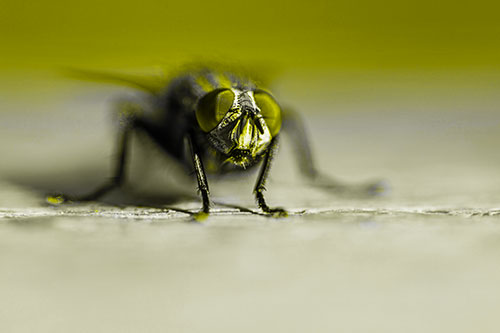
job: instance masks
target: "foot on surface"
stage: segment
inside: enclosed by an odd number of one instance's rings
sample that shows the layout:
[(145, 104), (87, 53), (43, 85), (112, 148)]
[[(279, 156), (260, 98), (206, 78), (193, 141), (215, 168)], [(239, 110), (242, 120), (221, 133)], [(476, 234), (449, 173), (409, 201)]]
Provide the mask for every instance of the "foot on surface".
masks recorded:
[(390, 186), (388, 182), (384, 180), (380, 180), (366, 183), (358, 184), (349, 184), (337, 181), (324, 174), (319, 174), (311, 181), (311, 185), (320, 188), (329, 192), (335, 192), (340, 194), (344, 194), (356, 196), (380, 196), (387, 195), (390, 191)]
[(387, 195), (390, 191), (391, 190), (390, 186), (388, 182), (383, 180), (380, 180), (380, 181), (369, 183), (365, 185), (362, 187), (362, 191), (371, 196), (382, 196)]
[(264, 212), (267, 216), (275, 218), (283, 218), (288, 217), (288, 213), (285, 209), (281, 208), (266, 208), (268, 209), (264, 209)]
[(209, 217), (209, 213), (202, 210), (198, 212), (193, 214), (193, 219), (197, 222), (203, 222)]
[(59, 194), (55, 194), (53, 195), (47, 195), (46, 198), (46, 202), (51, 205), (58, 205), (66, 203), (73, 201), (66, 196), (67, 195)]

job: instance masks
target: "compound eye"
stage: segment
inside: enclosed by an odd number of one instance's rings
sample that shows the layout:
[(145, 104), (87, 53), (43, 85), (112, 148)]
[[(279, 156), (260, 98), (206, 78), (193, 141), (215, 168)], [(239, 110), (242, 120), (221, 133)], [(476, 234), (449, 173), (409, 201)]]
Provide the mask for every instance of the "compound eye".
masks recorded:
[(198, 102), (195, 112), (197, 121), (201, 129), (205, 132), (209, 132), (215, 128), (221, 121), (232, 106), (235, 97), (233, 91), (226, 89), (217, 89), (203, 96)]
[(270, 94), (266, 92), (262, 91), (254, 92), (254, 98), (256, 103), (259, 108), (268, 127), (273, 138), (279, 133), (281, 127), (282, 119), (281, 114), (281, 110), (278, 104)]

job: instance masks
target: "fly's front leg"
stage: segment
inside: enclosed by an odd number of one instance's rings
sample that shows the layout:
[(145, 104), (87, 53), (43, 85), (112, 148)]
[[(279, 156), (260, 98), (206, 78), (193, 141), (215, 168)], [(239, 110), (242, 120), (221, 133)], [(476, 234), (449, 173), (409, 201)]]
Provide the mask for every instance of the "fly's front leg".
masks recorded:
[(348, 185), (333, 179), (317, 170), (314, 161), (312, 152), (306, 130), (303, 121), (298, 113), (290, 109), (285, 109), (283, 112), (283, 124), (282, 129), (290, 138), (294, 147), (297, 163), (301, 172), (313, 186), (327, 190), (343, 193), (352, 193), (358, 195), (377, 195), (385, 192), (387, 187), (385, 183), (380, 181), (371, 183), (356, 185)]
[(199, 149), (195, 142), (193, 142), (191, 135), (188, 135), (187, 140), (188, 140), (191, 153), (192, 160), (196, 175), (198, 184), (198, 190), (202, 197), (202, 208), (199, 212), (194, 215), (194, 218), (199, 221), (206, 219), (208, 217), (210, 208), (209, 189), (206, 175), (200, 155)]
[(258, 179), (255, 186), (254, 191), (258, 205), (264, 213), (268, 214), (274, 217), (284, 217), (288, 216), (287, 212), (282, 208), (270, 208), (267, 204), (264, 197), (263, 193), (266, 189), (265, 188), (266, 181), (269, 173), (273, 157), (276, 150), (278, 141), (278, 137), (275, 137), (272, 141), (266, 154), (264, 158), (263, 164), (260, 171)]

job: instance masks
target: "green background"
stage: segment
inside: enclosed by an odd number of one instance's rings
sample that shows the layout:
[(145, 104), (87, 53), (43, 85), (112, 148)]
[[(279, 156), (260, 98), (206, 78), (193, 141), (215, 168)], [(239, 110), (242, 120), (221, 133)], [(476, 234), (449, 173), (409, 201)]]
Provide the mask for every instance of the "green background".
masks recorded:
[(497, 1), (351, 1), (289, 1), (285, 2), (253, 1), (129, 1), (99, 1), (95, 0), (71, 2), (56, 0), (36, 2), (5, 0), (0, 5), (0, 68), (43, 68), (62, 65), (104, 67), (142, 67), (205, 59), (246, 63), (260, 63), (273, 66), (315, 68), (498, 68), (500, 64), (500, 21), (498, 17), (500, 6)]

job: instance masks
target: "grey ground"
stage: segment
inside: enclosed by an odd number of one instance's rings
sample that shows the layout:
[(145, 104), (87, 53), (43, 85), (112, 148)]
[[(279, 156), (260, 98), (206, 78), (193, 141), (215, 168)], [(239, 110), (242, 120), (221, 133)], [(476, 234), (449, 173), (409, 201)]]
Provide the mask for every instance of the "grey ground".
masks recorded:
[(371, 198), (326, 193), (301, 182), (288, 141), (283, 140), (268, 188), (268, 203), (289, 208), (290, 218), (277, 220), (259, 216), (251, 192), (256, 175), (211, 181), (215, 213), (205, 223), (194, 223), (187, 212), (200, 208), (192, 180), (153, 149), (143, 150), (143, 138), (136, 138), (130, 185), (97, 203), (50, 207), (44, 201), (44, 194), (53, 191), (86, 192), (107, 176), (114, 138), (108, 110), (122, 90), (71, 82), (57, 82), (57, 93), (37, 95), (35, 87), (26, 95), (12, 91), (0, 103), (0, 149), (3, 157), (0, 168), (0, 331), (5, 332), (402, 332), (499, 332), (498, 312), (500, 295), (500, 155), (496, 146), (500, 142), (499, 77), (488, 73), (402, 74), (339, 73), (322, 79), (296, 80), (286, 76), (278, 91), (306, 115), (319, 168), (330, 175), (354, 184), (380, 179), (386, 179), (392, 189), (384, 196)]

